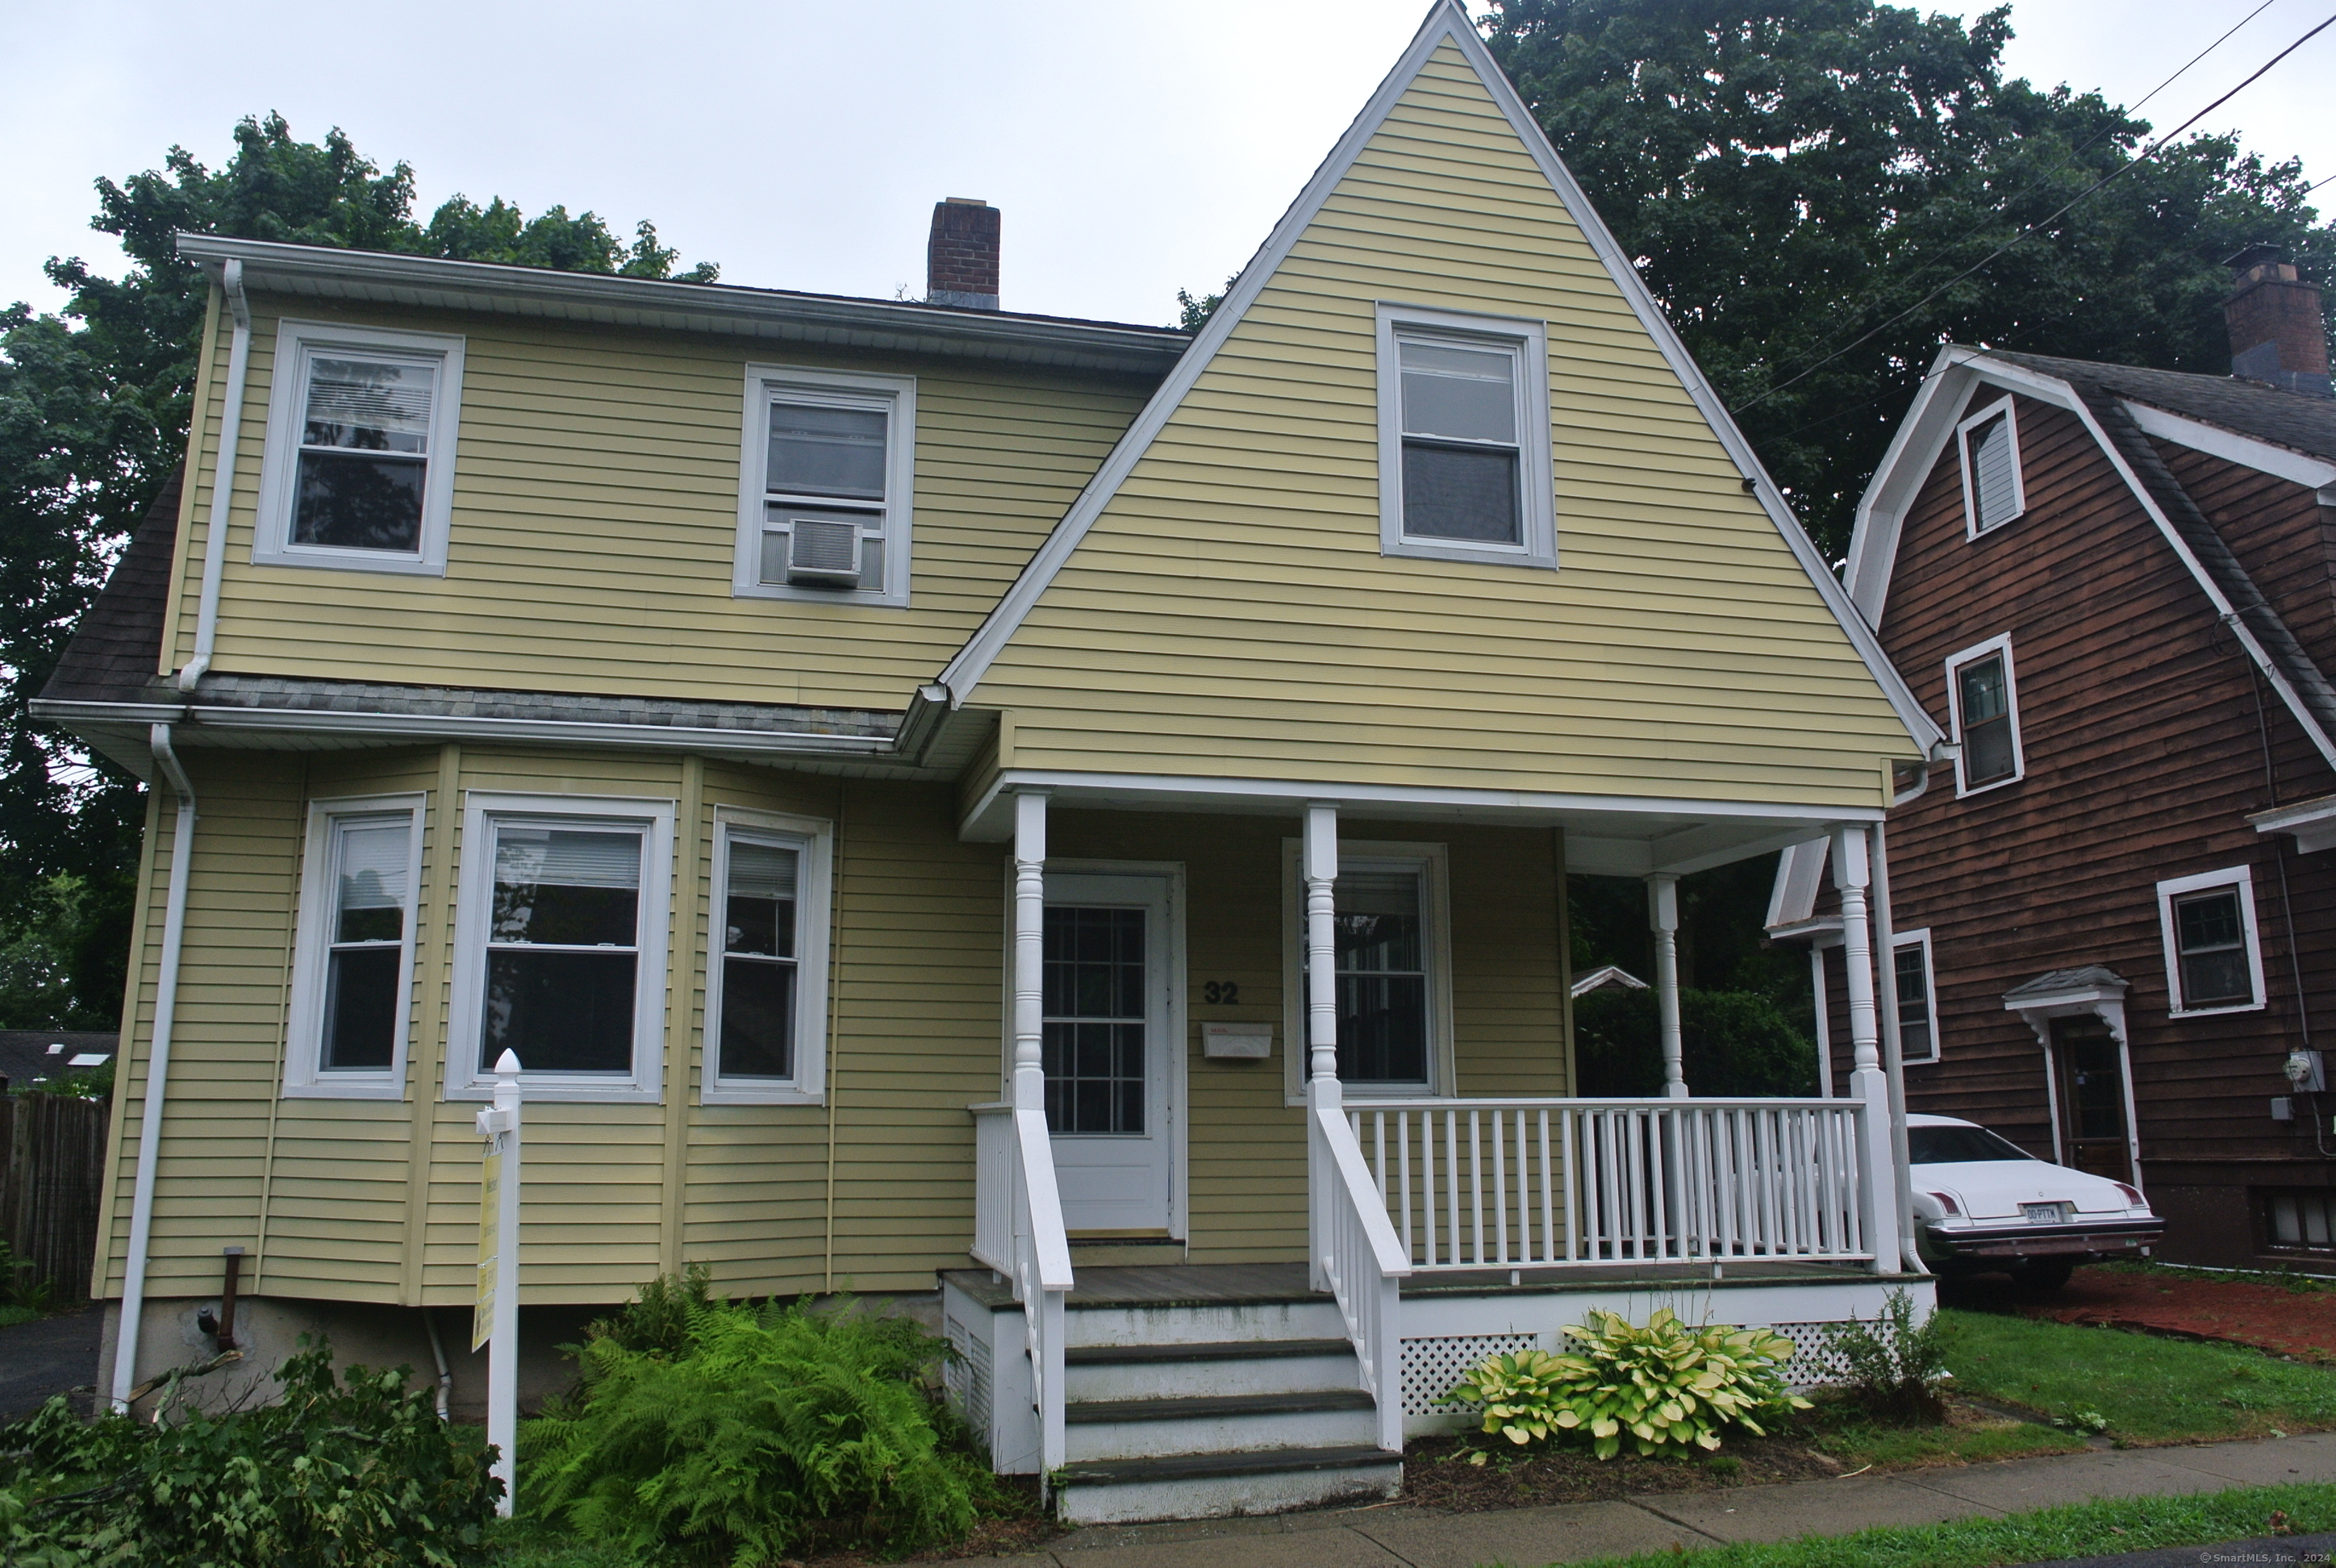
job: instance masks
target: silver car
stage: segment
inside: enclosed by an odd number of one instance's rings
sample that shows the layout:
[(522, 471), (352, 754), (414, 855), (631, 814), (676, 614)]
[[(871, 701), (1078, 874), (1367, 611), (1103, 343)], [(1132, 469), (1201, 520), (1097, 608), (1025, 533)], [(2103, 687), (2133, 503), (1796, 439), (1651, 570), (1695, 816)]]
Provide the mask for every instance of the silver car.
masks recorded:
[(1910, 1115), (1907, 1119), (1913, 1209), (1922, 1258), (1940, 1275), (2002, 1271), (2027, 1287), (2049, 1290), (2061, 1287), (2079, 1262), (2146, 1256), (2162, 1237), (2165, 1225), (2135, 1186), (2043, 1161), (1976, 1124), (1947, 1116)]

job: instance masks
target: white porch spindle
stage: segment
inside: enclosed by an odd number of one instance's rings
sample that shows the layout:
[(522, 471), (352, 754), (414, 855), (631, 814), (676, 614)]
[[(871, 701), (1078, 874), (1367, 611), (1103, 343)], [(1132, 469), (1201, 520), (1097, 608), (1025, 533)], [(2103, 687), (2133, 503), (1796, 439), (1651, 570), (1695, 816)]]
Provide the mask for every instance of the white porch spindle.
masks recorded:
[(1853, 1059), (1848, 1097), (1864, 1107), (1863, 1206), (1875, 1272), (1892, 1272), (1899, 1266), (1894, 1163), (1891, 1157), (1887, 1131), (1889, 1114), (1887, 1080), (1881, 1065), (1874, 963), (1867, 896), (1870, 872), (1865, 829), (1861, 825), (1844, 825), (1835, 829), (1831, 863), (1840, 895)]
[(1653, 940), (1665, 1096), (1671, 1098), (1686, 1098), (1689, 1093), (1684, 1079), (1677, 955), (1678, 905), (1676, 876), (1657, 875), (1647, 878), (1650, 920)]

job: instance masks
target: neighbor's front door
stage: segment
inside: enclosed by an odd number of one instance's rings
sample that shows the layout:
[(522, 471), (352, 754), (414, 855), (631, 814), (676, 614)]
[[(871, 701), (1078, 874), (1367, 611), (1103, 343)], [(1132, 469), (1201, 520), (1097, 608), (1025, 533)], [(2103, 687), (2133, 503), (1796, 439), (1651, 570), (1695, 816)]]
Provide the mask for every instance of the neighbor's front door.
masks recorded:
[(2066, 1164), (2078, 1170), (2120, 1181), (2132, 1180), (2122, 1053), (2106, 1026), (2089, 1018), (2056, 1019), (2052, 1027), (2063, 1152)]
[(1049, 1125), (1066, 1225), (1073, 1236), (1167, 1236), (1171, 1228), (1172, 1175), (1169, 1078), (1177, 1054), (1172, 1038), (1171, 901), (1168, 878), (1142, 873), (1048, 874), (1044, 924), (1044, 1052)]

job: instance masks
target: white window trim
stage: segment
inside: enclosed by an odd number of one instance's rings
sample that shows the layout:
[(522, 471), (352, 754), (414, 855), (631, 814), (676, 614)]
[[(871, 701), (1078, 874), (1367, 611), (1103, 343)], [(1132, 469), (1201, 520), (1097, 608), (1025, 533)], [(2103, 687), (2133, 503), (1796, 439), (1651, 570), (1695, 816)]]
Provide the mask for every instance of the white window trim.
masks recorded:
[[(2160, 881), (2156, 884), (2167, 983), (2170, 1018), (2196, 1018), (2262, 1010), (2267, 1006), (2267, 990), (2250, 866), (2241, 866)], [(2174, 911), (2175, 900), (2180, 895), (2232, 886), (2238, 891), (2253, 1001), (2197, 1008), (2185, 1007)]]
[[(1428, 997), (1428, 1083), (1425, 1085), (1368, 1085), (1342, 1080), (1344, 1095), (1350, 1099), (1447, 1096), (1456, 1092), (1452, 998), (1449, 848), (1445, 843), (1339, 840), (1339, 874), (1371, 870), (1424, 870), (1426, 917), (1424, 937)], [(1290, 838), (1281, 841), (1284, 967), (1283, 1061), (1286, 1104), (1304, 1105), (1304, 1084), (1309, 1066), (1308, 1010), (1303, 960), (1306, 934), (1302, 916), (1301, 840)]]
[[(465, 340), (462, 336), (287, 319), (278, 322), (252, 558), (253, 564), (312, 567), (408, 575), (445, 576), (460, 418)], [(316, 351), (337, 348), (437, 358), (442, 362), (432, 412), (419, 550), (413, 553), (293, 544), (290, 540), (301, 433), (305, 418), (307, 362)]]
[(492, 1079), (479, 1065), (486, 940), (491, 920), (494, 870), (489, 819), (524, 818), (588, 824), (614, 820), (643, 828), (633, 1072), (626, 1077), (525, 1072), (525, 1092), (529, 1101), (660, 1101), (668, 964), (672, 860), (676, 803), (669, 799), (522, 794), (465, 791), (454, 944), (447, 1080), (449, 1099), (485, 1099), (492, 1093)]
[[(1956, 427), (1955, 444), (1961, 466), (1967, 541), (1974, 541), (1982, 535), (1996, 532), (2018, 521), (2025, 512), (2024, 471), (2013, 396), (2007, 394), (1964, 418)], [(1970, 431), (2000, 414), (2004, 418), (2011, 453), (2014, 501), (2011, 513), (1997, 523), (1981, 528), (1968, 437)]]
[[(807, 367), (749, 364), (745, 368), (742, 422), (738, 532), (734, 566), (733, 597), (772, 599), (829, 605), (906, 607), (910, 602), (916, 425), (916, 378)], [(821, 589), (761, 582), (761, 554), (765, 507), (768, 443), (765, 413), (774, 392), (806, 392), (820, 399), (865, 406), (881, 401), (889, 408), (884, 541), (884, 582), (876, 589)]]
[[(285, 1097), (404, 1099), (412, 1012), (426, 794), (412, 793), (374, 796), (318, 799), (309, 802), (299, 885), (293, 970), (287, 1011), (288, 1032), (282, 1091)], [(410, 847), (392, 1062), (386, 1068), (325, 1070), (321, 1064), (321, 1046), (333, 920), (338, 907), (333, 879), (332, 833), (340, 818), (409, 815)]]
[[(822, 819), (717, 805), (708, 892), (705, 1019), (702, 1037), (700, 1104), (823, 1105), (824, 1064), (828, 1037), (833, 823)], [(796, 905), (796, 967), (795, 1073), (793, 1080), (722, 1079), (717, 1076), (723, 991), (722, 931), (732, 842), (739, 833), (754, 840), (785, 842), (800, 853)]]
[[(1381, 554), (1387, 556), (1555, 569), (1559, 564), (1555, 531), (1553, 467), (1545, 325), (1543, 321), (1421, 308), (1382, 302), (1376, 307)], [(1407, 336), (1504, 344), (1518, 353), (1517, 421), (1520, 451), (1521, 543), (1511, 545), (1410, 538), (1403, 528), (1402, 446), (1403, 443), (1399, 337)]]
[[(1957, 798), (1985, 793), (2020, 782), (2025, 776), (2025, 756), (2020, 713), (2019, 692), (2010, 636), (2004, 633), (1949, 656), (1944, 664), (1950, 719), (1950, 735), (1957, 748), (1954, 766)], [(2003, 662), (2008, 718), (2014, 767), (2009, 775), (1973, 785), (1968, 782), (1967, 751), (1962, 743), (1962, 720), (1959, 678), (1961, 667), (2000, 652)]]
[(1940, 1029), (1938, 996), (1931, 934), (1928, 927), (1913, 930), (1893, 932), (1892, 939), (1893, 957), (1891, 981), (1895, 986), (1895, 961), (1897, 950), (1909, 946), (1920, 946), (1923, 981), (1930, 1018), (1931, 1048), (1927, 1055), (1917, 1057), (1907, 1052), (1902, 1025), (1899, 1044), (1902, 1065), (1928, 1065), (1941, 1061), (1942, 1055), (1942, 1041)]

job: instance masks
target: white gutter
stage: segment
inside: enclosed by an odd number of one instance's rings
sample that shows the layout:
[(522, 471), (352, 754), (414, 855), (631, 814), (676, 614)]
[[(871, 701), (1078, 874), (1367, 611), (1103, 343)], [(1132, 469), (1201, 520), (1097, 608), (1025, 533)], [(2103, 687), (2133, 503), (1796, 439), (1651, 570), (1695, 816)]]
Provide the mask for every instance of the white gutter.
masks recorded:
[(234, 322), (229, 359), (220, 418), (221, 431), (213, 477), (193, 656), (178, 675), (177, 685), (181, 691), (191, 691), (210, 664), (216, 638), (219, 593), (248, 362), (250, 316), (243, 285), (243, 262), (230, 258), (223, 265), (220, 282)]
[(159, 774), (170, 784), (178, 800), (152, 1030), (145, 1082), (123, 1291), (118, 1323), (111, 1403), (115, 1413), (127, 1414), (135, 1378), (155, 1194), (157, 1168), (197, 806), (191, 784), (171, 747), (170, 725), (153, 725), (150, 738)]

